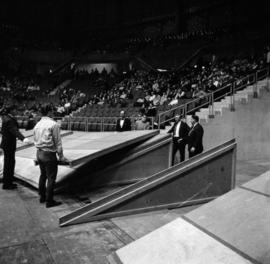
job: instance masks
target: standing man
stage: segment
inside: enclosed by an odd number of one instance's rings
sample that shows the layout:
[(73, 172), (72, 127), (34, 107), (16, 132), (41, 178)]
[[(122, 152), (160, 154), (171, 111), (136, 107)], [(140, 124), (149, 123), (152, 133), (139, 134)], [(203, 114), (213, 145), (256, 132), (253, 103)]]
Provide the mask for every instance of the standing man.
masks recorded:
[(179, 114), (178, 113), (175, 117), (175, 122), (171, 129), (167, 132), (170, 133), (172, 133), (173, 144), (172, 159), (172, 166), (174, 165), (174, 161), (177, 151), (179, 151), (180, 155), (180, 162), (183, 162), (185, 159), (185, 148), (187, 143), (188, 135), (190, 129), (188, 125), (186, 123), (184, 118), (181, 118)]
[(117, 121), (116, 127), (116, 131), (120, 132), (125, 131), (130, 131), (131, 129), (131, 120), (129, 118), (125, 117), (125, 112), (123, 111), (120, 112), (120, 117)]
[(15, 105), (9, 105), (4, 108), (2, 119), (2, 126), (1, 131), (2, 135), (2, 139), (0, 147), (3, 149), (4, 158), (3, 179), (3, 184), (2, 188), (8, 190), (17, 189), (17, 184), (13, 183), (14, 179), (15, 160), (16, 144), (17, 138), (25, 143), (29, 143), (31, 142), (20, 133), (17, 121), (15, 117), (16, 111)]
[(203, 128), (199, 123), (199, 117), (195, 115), (192, 115), (192, 117), (191, 121), (192, 127), (188, 135), (188, 146), (189, 156), (190, 158), (195, 156), (203, 152), (203, 136), (204, 132)]
[(58, 163), (57, 154), (60, 162), (65, 162), (68, 160), (64, 157), (63, 152), (62, 143), (60, 135), (60, 128), (59, 124), (49, 117), (52, 113), (53, 109), (49, 105), (41, 107), (41, 111), (42, 117), (40, 121), (35, 125), (34, 130), (34, 142), (37, 149), (37, 161), (39, 165), (40, 169), (39, 190), (40, 199), (40, 203), (46, 203), (47, 208), (59, 205), (62, 203), (54, 200), (53, 197), (54, 188), (57, 175), (58, 167)]

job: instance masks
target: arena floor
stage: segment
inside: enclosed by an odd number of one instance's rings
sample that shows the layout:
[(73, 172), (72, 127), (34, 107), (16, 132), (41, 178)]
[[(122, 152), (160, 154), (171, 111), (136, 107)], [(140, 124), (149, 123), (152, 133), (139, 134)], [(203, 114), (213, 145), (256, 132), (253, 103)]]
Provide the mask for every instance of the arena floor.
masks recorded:
[[(15, 191), (8, 191), (0, 189), (0, 264), (27, 263), (31, 264), (40, 263), (48, 263), (61, 264), (72, 263), (76, 264), (85, 263), (107, 263), (107, 256), (127, 244), (139, 238), (161, 226), (198, 207), (198, 206), (187, 207), (173, 210), (167, 210), (130, 216), (115, 218), (104, 221), (100, 221), (61, 228), (59, 227), (58, 222), (59, 217), (80, 207), (91, 200), (97, 199), (104, 194), (108, 190), (100, 190), (87, 197), (58, 195), (55, 197), (64, 203), (57, 207), (46, 209), (44, 205), (39, 204), (37, 191), (19, 182), (19, 188)], [(236, 184), (239, 185), (252, 179), (269, 170), (270, 170), (270, 162), (265, 160), (240, 161), (237, 165), (237, 171)]]

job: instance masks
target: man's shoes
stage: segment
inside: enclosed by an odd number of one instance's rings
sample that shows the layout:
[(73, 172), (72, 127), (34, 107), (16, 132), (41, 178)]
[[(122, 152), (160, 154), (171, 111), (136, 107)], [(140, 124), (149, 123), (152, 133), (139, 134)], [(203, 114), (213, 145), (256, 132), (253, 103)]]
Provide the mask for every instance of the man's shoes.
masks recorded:
[(13, 183), (7, 185), (3, 184), (2, 189), (7, 190), (13, 190), (17, 188), (17, 184)]
[(60, 205), (63, 203), (59, 201), (54, 201), (54, 200), (50, 202), (46, 202), (46, 208), (48, 208)]
[(46, 200), (45, 197), (40, 197), (39, 202), (41, 203), (45, 203)]

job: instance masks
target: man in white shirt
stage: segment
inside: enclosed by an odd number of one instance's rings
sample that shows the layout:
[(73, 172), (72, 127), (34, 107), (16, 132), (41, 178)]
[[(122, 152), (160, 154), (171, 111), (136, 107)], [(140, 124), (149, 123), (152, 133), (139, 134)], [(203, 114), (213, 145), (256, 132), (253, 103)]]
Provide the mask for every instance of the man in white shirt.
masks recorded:
[(42, 116), (41, 120), (38, 122), (34, 128), (33, 137), (34, 135), (34, 143), (37, 149), (37, 161), (39, 165), (41, 174), (40, 173), (39, 186), (40, 203), (46, 202), (46, 206), (47, 208), (59, 205), (62, 202), (58, 202), (53, 199), (53, 195), (54, 187), (57, 175), (58, 165), (57, 154), (60, 162), (67, 162), (67, 159), (64, 157), (63, 152), (62, 143), (60, 133), (60, 125), (48, 116), (53, 112), (50, 106), (43, 106), (41, 110)]
[(179, 151), (180, 157), (180, 162), (183, 162), (185, 159), (185, 150), (187, 142), (188, 134), (190, 129), (188, 125), (186, 123), (184, 118), (180, 118), (182, 117), (178, 114), (176, 115), (175, 116), (175, 122), (171, 129), (167, 132), (172, 134), (172, 141), (173, 145), (172, 156), (172, 166), (174, 165), (174, 161), (177, 151)]
[(130, 131), (131, 129), (131, 120), (129, 118), (125, 117), (125, 112), (123, 111), (120, 112), (120, 117), (117, 121), (116, 127), (116, 131), (120, 132), (125, 131)]

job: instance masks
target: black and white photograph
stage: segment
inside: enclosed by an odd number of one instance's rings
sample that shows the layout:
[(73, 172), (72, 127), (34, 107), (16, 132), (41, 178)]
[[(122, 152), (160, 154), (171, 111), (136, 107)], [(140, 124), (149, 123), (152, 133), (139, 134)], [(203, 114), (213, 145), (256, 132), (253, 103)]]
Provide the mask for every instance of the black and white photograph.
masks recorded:
[(54, 0), (1, 0), (0, 5), (0, 264), (270, 264), (270, 16), (267, 1), (221, 0), (170, 0), (166, 1), (144, 0), (78, 0), (74, 1)]

